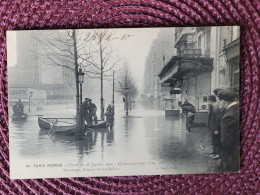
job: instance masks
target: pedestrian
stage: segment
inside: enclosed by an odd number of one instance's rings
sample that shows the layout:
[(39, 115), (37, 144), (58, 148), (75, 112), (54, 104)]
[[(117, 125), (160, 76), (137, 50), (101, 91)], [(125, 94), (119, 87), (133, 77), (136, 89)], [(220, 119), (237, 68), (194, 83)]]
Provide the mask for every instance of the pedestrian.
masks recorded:
[(208, 117), (207, 126), (210, 132), (212, 142), (213, 150), (211, 154), (214, 160), (215, 159), (219, 159), (221, 156), (221, 149), (220, 130), (220, 119), (221, 121), (220, 108), (218, 102), (217, 103), (216, 98), (214, 95), (210, 95), (208, 98), (208, 109), (209, 107)]
[(92, 99), (89, 99), (89, 112), (90, 120), (90, 124), (93, 124), (93, 117), (94, 119), (95, 124), (97, 124), (97, 117), (96, 113), (97, 109), (96, 105), (93, 103), (92, 104)]
[(85, 100), (82, 104), (82, 117), (85, 122), (86, 120), (86, 122), (89, 126), (90, 121), (89, 112), (89, 98), (85, 98)]
[(195, 120), (195, 116), (194, 115), (195, 111), (195, 107), (189, 102), (188, 101), (186, 98), (183, 104), (180, 103), (182, 102), (179, 102), (179, 106), (181, 107), (183, 112), (186, 117), (186, 131), (188, 132), (192, 131), (190, 129)]
[(21, 100), (22, 99), (19, 99), (17, 105), (18, 116), (20, 116), (24, 114), (24, 105)]
[(223, 104), (226, 110), (222, 118), (221, 123), (221, 135), (222, 151), (223, 165), (224, 171), (230, 171), (234, 172), (239, 170), (239, 106), (237, 102), (237, 98), (235, 93), (232, 91), (228, 89), (223, 89), (218, 92), (218, 97), (221, 102), (223, 102)]
[(105, 117), (106, 115), (106, 123), (107, 127), (110, 127), (110, 130), (113, 126), (114, 118), (114, 112), (112, 106), (109, 104), (106, 110)]

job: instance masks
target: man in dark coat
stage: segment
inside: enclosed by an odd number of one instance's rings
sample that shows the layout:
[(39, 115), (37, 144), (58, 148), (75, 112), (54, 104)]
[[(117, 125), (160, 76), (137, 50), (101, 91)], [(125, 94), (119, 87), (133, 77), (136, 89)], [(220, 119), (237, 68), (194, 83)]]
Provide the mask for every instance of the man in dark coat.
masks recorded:
[(226, 109), (226, 111), (222, 118), (221, 123), (221, 133), (222, 153), (223, 165), (224, 171), (229, 171), (234, 172), (239, 171), (239, 117), (239, 106), (236, 99), (236, 95), (233, 91), (226, 89), (222, 89), (218, 94), (218, 96), (219, 100), (223, 102)]
[(189, 102), (188, 101), (186, 98), (183, 104), (180, 103), (182, 102), (179, 102), (179, 106), (181, 107), (183, 112), (186, 117), (186, 131), (189, 132), (190, 132), (191, 125), (194, 123), (195, 117), (194, 115), (195, 111), (195, 107)]
[(107, 127), (113, 128), (111, 127), (113, 127), (114, 117), (114, 113), (113, 109), (111, 105), (108, 105), (107, 109), (106, 110), (105, 117), (106, 115), (106, 123)]
[(220, 133), (220, 129), (221, 113), (220, 115), (221, 110), (218, 103), (216, 102), (216, 98), (214, 95), (210, 95), (208, 98), (208, 103), (209, 103), (208, 107), (209, 109), (207, 126), (210, 132), (212, 140), (213, 151), (212, 154), (214, 159), (216, 159), (220, 158), (221, 154), (221, 148)]
[(90, 124), (94, 123), (93, 122), (93, 117), (94, 119), (95, 124), (97, 124), (97, 117), (96, 113), (97, 109), (96, 105), (93, 103), (92, 104), (92, 99), (89, 99), (89, 108), (90, 120)]
[(82, 110), (81, 111), (83, 120), (87, 122), (88, 125), (89, 123), (89, 98), (85, 98), (85, 100), (82, 104)]

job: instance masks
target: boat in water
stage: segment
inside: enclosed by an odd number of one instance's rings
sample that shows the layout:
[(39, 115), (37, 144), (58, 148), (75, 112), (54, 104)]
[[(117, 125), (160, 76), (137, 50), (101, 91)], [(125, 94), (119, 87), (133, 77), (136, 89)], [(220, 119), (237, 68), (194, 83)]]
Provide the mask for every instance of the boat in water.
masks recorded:
[(24, 113), (20, 115), (15, 115), (11, 116), (12, 121), (25, 121), (28, 117), (28, 115)]
[(55, 117), (50, 118), (38, 117), (38, 121), (39, 127), (43, 130), (48, 130), (53, 133), (58, 134), (71, 134), (75, 133), (76, 129), (76, 122), (75, 118), (53, 118)]
[[(43, 130), (50, 130), (48, 131), (57, 134), (67, 134), (67, 135), (71, 134), (75, 134), (76, 130), (76, 119), (74, 118), (53, 118), (55, 117), (48, 118), (42, 117), (38, 117), (38, 121), (39, 127)], [(106, 128), (106, 121), (97, 120), (97, 124), (90, 125), (86, 125), (88, 124), (84, 123), (84, 130), (86, 131), (89, 129), (102, 129)]]
[(86, 121), (84, 122), (85, 128), (86, 130), (87, 128), (94, 129), (103, 129), (107, 127), (106, 121), (98, 120), (97, 119), (97, 124), (92, 124), (88, 125)]

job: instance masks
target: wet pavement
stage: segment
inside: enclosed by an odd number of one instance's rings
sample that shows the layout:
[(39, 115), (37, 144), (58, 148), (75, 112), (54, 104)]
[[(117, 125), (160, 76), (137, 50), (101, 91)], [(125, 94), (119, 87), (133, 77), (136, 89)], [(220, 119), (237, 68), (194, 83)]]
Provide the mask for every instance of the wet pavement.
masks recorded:
[[(86, 163), (91, 161), (122, 161), (127, 162), (137, 160), (140, 162), (149, 161), (162, 162), (166, 166), (173, 166), (171, 173), (194, 173), (217, 172), (220, 164), (220, 160), (214, 160), (208, 155), (211, 151), (209, 131), (204, 127), (192, 128), (190, 133), (185, 131), (185, 120), (181, 117), (164, 117), (164, 111), (151, 110), (147, 110), (140, 106), (133, 110), (129, 111), (129, 117), (125, 117), (125, 112), (122, 105), (116, 105), (115, 110), (115, 123), (114, 128), (110, 130), (104, 129), (90, 133), (86, 136), (84, 140), (75, 140), (73, 136), (52, 135), (48, 135), (49, 132), (45, 130), (40, 130), (37, 120), (37, 114), (42, 114), (50, 116), (71, 117), (75, 112), (73, 108), (62, 107), (55, 109), (48, 109), (43, 113), (31, 113), (32, 116), (28, 117), (27, 121), (23, 122), (10, 123), (11, 160), (27, 162), (42, 161), (46, 159), (53, 161), (69, 161), (74, 160), (75, 162)], [(165, 174), (169, 170), (163, 170)]]

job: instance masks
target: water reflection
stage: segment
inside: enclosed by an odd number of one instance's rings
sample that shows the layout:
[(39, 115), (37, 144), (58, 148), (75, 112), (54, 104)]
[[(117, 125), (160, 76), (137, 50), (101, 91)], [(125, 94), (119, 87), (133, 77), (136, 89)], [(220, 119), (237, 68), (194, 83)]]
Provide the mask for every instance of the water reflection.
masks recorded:
[(10, 123), (11, 128), (10, 135), (12, 139), (12, 143), (15, 147), (14, 154), (16, 159), (36, 159), (42, 161), (45, 159), (58, 160), (62, 159), (64, 162), (73, 160), (81, 162), (90, 162), (94, 160), (107, 160), (116, 161), (120, 159), (132, 161), (135, 160), (143, 161), (152, 160), (163, 160), (168, 163), (178, 166), (180, 170), (189, 167), (196, 167), (199, 169), (202, 165), (205, 169), (209, 166), (203, 162), (209, 160), (203, 156), (203, 151), (199, 150), (200, 144), (205, 142), (207, 135), (203, 129), (193, 129), (191, 133), (186, 133), (185, 128), (185, 121), (180, 117), (172, 117), (166, 118), (163, 111), (132, 110), (129, 117), (124, 117), (124, 110), (120, 111), (119, 108), (115, 116), (115, 123), (113, 128), (109, 129), (100, 129), (87, 132), (84, 140), (75, 140), (74, 136), (58, 135), (53, 134), (48, 131), (39, 129), (38, 124), (37, 117), (30, 117), (23, 123)]

